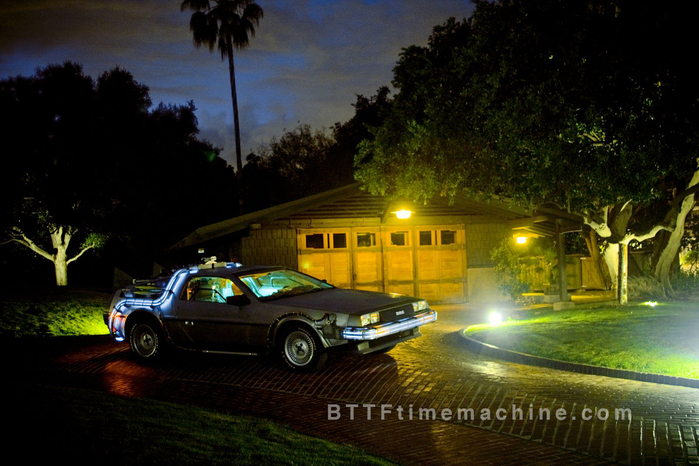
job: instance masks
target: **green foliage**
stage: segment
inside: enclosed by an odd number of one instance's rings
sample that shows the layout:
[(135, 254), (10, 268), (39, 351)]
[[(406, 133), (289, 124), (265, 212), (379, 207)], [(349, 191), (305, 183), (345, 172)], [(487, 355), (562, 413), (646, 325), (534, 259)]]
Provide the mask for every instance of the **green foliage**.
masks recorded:
[[(577, 213), (593, 212), (622, 201), (644, 203), (663, 198), (672, 187), (684, 189), (686, 178), (697, 169), (697, 134), (692, 124), (699, 116), (699, 91), (692, 81), (691, 66), (675, 44), (692, 42), (688, 19), (694, 17), (692, 6), (658, 6), (632, 0), (558, 1), (523, 0), (519, 1), (478, 1), (473, 16), (462, 23), (452, 19), (434, 29), (427, 47), (404, 48), (394, 72), (394, 85), (400, 90), (392, 102), (392, 114), (374, 131), (375, 139), (362, 144), (357, 163), (356, 179), (363, 181), (371, 192), (425, 200), (461, 190), (475, 197), (488, 198), (495, 193), (525, 205), (553, 204)], [(651, 214), (664, 216), (664, 209), (652, 209)]]
[(530, 284), (523, 281), (524, 269), (524, 263), (522, 260), (522, 250), (517, 250), (512, 240), (508, 238), (502, 241), (499, 246), (495, 247), (491, 252), (491, 259), (495, 265), (495, 277), (501, 290), (510, 296), (514, 301), (518, 301), (523, 293), (529, 292)]
[(684, 296), (691, 299), (695, 299), (699, 294), (699, 271), (696, 267), (697, 262), (693, 262), (693, 267), (685, 269), (686, 268), (681, 268), (672, 278), (672, 283), (673, 289), (678, 296)]
[(550, 240), (543, 238), (530, 238), (526, 245), (517, 245), (511, 238), (507, 238), (491, 251), (491, 259), (494, 264), (495, 276), (501, 290), (506, 294), (510, 296), (513, 301), (518, 302), (522, 300), (522, 294), (530, 291), (535, 284), (534, 275), (544, 275), (544, 281), (552, 284), (557, 282), (557, 254)]

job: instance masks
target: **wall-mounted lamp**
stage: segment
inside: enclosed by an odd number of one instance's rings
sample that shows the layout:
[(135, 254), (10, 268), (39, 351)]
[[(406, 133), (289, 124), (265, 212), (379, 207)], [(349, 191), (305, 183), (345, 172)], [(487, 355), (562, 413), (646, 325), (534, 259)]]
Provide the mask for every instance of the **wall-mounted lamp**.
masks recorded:
[(527, 237), (525, 236), (517, 236), (516, 239), (516, 243), (519, 244), (526, 244), (527, 240)]
[(402, 209), (395, 212), (397, 218), (400, 219), (409, 219), (412, 213), (410, 210)]

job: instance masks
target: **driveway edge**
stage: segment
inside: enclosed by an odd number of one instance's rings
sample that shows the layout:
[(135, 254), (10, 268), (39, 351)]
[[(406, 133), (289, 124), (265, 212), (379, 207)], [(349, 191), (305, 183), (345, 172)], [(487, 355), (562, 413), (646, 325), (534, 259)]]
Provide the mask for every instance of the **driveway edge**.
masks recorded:
[(699, 379), (676, 377), (650, 373), (646, 373), (582, 364), (541, 357), (501, 348), (466, 336), (466, 329), (462, 329), (458, 332), (463, 342), (472, 350), (478, 354), (489, 356), (511, 362), (579, 373), (617, 378), (669, 385), (699, 388)]

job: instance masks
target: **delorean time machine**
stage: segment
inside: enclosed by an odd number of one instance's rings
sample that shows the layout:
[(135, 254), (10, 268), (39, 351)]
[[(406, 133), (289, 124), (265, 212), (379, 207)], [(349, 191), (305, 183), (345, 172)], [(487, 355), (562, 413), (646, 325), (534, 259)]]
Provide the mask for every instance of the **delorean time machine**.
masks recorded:
[(362, 354), (388, 352), (399, 343), (421, 336), (420, 326), (437, 320), (437, 314), (425, 300), (399, 295), (337, 288), (323, 281), (287, 268), (262, 266), (242, 266), (237, 263), (211, 263), (177, 270), (170, 274), (139, 281), (115, 293), (104, 317), (112, 336), (118, 341), (127, 341), (131, 349), (138, 357), (147, 359), (156, 357), (169, 347), (208, 352), (239, 354), (256, 354), (276, 352), (291, 370), (308, 371), (319, 368), (325, 361), (329, 351), (344, 351)]

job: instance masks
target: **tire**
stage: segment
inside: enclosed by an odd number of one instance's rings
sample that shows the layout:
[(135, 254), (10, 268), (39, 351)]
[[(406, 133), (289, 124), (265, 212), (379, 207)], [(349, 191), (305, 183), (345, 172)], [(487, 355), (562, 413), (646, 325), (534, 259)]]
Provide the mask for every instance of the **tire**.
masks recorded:
[(140, 358), (151, 360), (162, 355), (164, 347), (164, 343), (163, 334), (160, 328), (156, 324), (143, 320), (139, 320), (133, 326), (129, 334), (129, 342), (132, 352)]
[(303, 326), (294, 325), (283, 329), (278, 344), (278, 350), (282, 359), (288, 368), (300, 372), (308, 372), (316, 370), (323, 366), (327, 359), (327, 354), (324, 350), (317, 336)]

